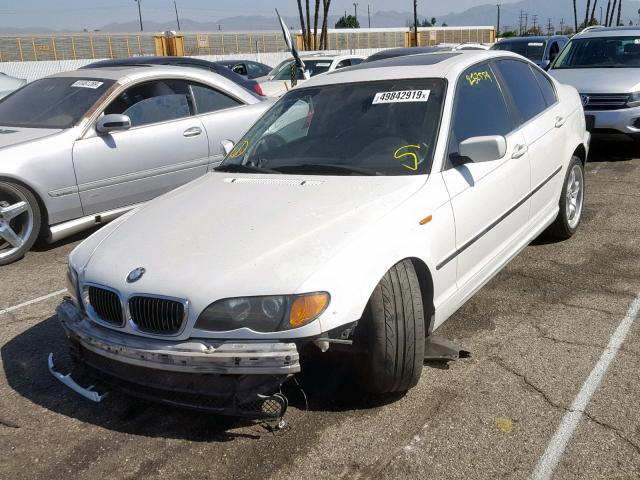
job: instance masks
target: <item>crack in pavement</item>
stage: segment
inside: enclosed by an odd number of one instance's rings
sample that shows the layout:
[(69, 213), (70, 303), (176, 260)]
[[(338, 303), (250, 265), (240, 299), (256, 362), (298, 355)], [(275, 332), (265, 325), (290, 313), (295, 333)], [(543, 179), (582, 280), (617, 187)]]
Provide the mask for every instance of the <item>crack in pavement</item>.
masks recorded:
[(581, 411), (589, 420), (598, 425), (606, 429), (611, 431), (618, 437), (630, 446), (640, 455), (640, 446), (622, 434), (619, 429), (609, 424), (604, 422), (597, 419), (592, 415), (585, 411)]

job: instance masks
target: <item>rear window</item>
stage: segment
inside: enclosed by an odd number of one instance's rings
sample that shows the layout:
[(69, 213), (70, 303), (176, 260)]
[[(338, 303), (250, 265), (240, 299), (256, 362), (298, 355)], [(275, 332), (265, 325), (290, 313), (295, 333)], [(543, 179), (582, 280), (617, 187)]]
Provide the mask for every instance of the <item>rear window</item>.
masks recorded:
[(531, 40), (533, 41), (520, 41), (516, 42), (512, 41), (501, 41), (492, 47), (493, 50), (510, 51), (525, 57), (535, 62), (538, 61), (542, 61), (545, 49), (545, 42)]
[(76, 77), (57, 77), (43, 79), (32, 82), (0, 102), (0, 125), (16, 127), (62, 129), (73, 127), (81, 119), (115, 82), (114, 80)]

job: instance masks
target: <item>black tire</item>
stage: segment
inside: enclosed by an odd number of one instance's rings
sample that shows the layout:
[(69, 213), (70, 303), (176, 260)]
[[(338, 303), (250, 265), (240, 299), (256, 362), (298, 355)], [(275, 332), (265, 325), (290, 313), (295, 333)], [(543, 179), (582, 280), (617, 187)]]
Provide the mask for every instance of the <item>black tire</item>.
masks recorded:
[[(564, 240), (573, 236), (578, 229), (581, 222), (582, 213), (584, 205), (585, 193), (585, 182), (584, 165), (579, 157), (573, 156), (567, 169), (565, 177), (563, 181), (563, 186), (559, 201), (559, 210), (558, 215), (552, 224), (548, 228), (546, 232), (550, 237), (560, 240)], [(580, 170), (582, 179), (582, 195), (579, 216), (575, 225), (570, 220), (570, 213), (567, 200), (568, 180), (575, 166)]]
[(5, 207), (22, 201), (26, 202), (28, 210), (19, 216), (7, 221), (0, 218), (0, 229), (7, 225), (17, 234), (22, 237), (22, 244), (18, 247), (11, 245), (0, 235), (0, 266), (14, 262), (22, 258), (26, 252), (30, 250), (37, 239), (41, 229), (42, 217), (40, 208), (37, 200), (33, 194), (29, 190), (22, 186), (14, 183), (4, 181), (0, 181), (0, 207)]
[(424, 311), (419, 283), (413, 264), (410, 260), (403, 260), (390, 269), (384, 276), (376, 287), (355, 332), (354, 345), (357, 353), (356, 374), (364, 389), (373, 393), (386, 393), (407, 391), (418, 383), (421, 375), (424, 359), (425, 327)]

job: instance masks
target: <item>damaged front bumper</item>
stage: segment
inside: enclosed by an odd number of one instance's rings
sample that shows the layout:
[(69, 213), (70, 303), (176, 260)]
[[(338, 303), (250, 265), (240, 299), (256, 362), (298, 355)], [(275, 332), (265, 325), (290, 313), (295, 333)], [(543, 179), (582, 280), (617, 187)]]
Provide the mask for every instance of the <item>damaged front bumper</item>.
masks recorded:
[[(160, 340), (124, 334), (98, 325), (86, 318), (70, 300), (66, 300), (58, 307), (57, 312), (70, 344), (72, 356), (103, 382), (133, 395), (164, 403), (202, 410), (261, 418), (276, 418), (283, 415), (287, 400), (277, 393), (288, 377), (300, 371), (299, 354), (295, 343), (221, 341), (205, 339), (190, 339), (183, 341)], [(55, 377), (69, 386), (70, 377), (64, 382), (59, 374)]]

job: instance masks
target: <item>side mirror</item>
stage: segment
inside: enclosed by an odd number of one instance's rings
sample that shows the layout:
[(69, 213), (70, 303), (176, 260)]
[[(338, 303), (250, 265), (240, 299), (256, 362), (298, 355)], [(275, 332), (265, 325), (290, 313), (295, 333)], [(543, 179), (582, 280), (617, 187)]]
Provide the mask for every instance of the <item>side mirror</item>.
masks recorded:
[(230, 154), (232, 150), (233, 150), (235, 145), (233, 141), (229, 140), (222, 140), (221, 143), (225, 156)]
[(551, 60), (543, 60), (540, 66), (541, 66), (542, 69), (546, 71), (548, 70), (552, 62)]
[(131, 126), (131, 122), (130, 118), (126, 115), (118, 114), (109, 114), (105, 115), (99, 119), (96, 125), (96, 131), (101, 134), (108, 134), (112, 132), (128, 130)]
[(483, 136), (481, 137), (474, 137), (467, 139), (460, 143), (459, 148), (459, 155), (470, 159), (474, 162), (485, 162), (499, 160), (505, 156), (507, 149), (507, 145), (505, 137), (501, 136)]

